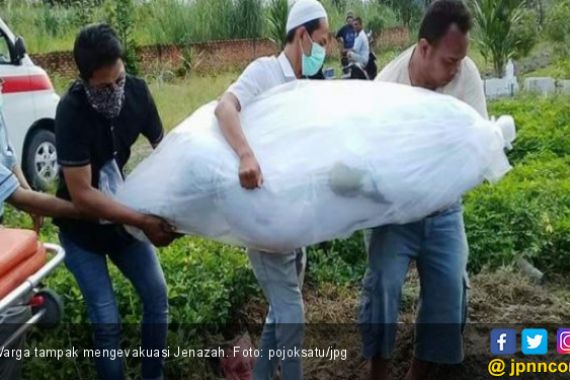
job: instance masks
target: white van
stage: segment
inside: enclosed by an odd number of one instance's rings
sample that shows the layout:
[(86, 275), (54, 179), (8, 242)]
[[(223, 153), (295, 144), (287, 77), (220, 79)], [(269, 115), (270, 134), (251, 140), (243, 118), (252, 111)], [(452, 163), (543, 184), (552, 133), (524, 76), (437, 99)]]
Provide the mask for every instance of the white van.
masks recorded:
[(55, 145), (54, 120), (56, 109), (59, 99), (46, 72), (32, 62), (26, 52), (25, 45), (21, 37), (16, 37), (0, 18), (0, 77), (3, 81), (2, 91), (4, 104), (3, 109), (9, 136), (27, 178), (32, 186), (39, 189), (47, 189), (57, 179), (58, 169)]

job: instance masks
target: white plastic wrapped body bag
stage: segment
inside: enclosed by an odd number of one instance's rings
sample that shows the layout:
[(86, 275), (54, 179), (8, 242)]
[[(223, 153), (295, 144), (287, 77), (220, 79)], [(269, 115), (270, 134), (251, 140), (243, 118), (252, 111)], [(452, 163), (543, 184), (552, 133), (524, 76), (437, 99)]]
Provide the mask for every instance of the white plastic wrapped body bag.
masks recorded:
[(486, 179), (496, 181), (511, 169), (503, 150), (514, 138), (513, 118), (503, 118), (496, 122), (485, 121), (469, 106), (453, 98), (406, 86), (376, 82), (352, 81), (298, 81), (272, 90), (244, 109), (241, 114), (242, 127), (260, 164), (264, 179), (262, 189), (246, 190), (240, 186), (238, 175), (239, 159), (221, 134), (214, 115), (215, 102), (203, 106), (168, 135), (155, 152), (137, 167), (117, 194), (119, 201), (135, 209), (163, 217), (183, 233), (208, 237), (223, 242), (273, 252), (286, 252), (296, 248), (349, 235), (356, 230), (394, 223), (405, 223), (420, 219), (459, 200), (461, 195)]

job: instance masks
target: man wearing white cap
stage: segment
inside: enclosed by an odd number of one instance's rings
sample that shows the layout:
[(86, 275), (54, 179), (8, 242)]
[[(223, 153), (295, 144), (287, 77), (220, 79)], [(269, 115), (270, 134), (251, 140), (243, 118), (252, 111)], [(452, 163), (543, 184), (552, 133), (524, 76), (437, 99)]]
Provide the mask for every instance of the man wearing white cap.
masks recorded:
[[(286, 27), (287, 31), (287, 43), (282, 53), (277, 57), (263, 57), (252, 62), (221, 98), (215, 113), (224, 136), (235, 152), (240, 162), (238, 174), (242, 187), (252, 190), (263, 186), (262, 166), (258, 162), (253, 151), (249, 145), (241, 127), (239, 112), (261, 94), (279, 85), (298, 79), (311, 77), (318, 73), (324, 62), (329, 31), (326, 11), (320, 2), (313, 0), (297, 0), (290, 9)], [(254, 272), (269, 304), (269, 309), (261, 339), (262, 356), (256, 359), (253, 380), (267, 380), (272, 379), (280, 361), (282, 379), (287, 380), (303, 379), (301, 358), (294, 355), (285, 357), (281, 360), (269, 357), (269, 351), (278, 349), (295, 353), (295, 348), (301, 348), (303, 340), (304, 309), (301, 291), (306, 263), (306, 255), (303, 249), (286, 253), (268, 253), (249, 249), (248, 253)]]

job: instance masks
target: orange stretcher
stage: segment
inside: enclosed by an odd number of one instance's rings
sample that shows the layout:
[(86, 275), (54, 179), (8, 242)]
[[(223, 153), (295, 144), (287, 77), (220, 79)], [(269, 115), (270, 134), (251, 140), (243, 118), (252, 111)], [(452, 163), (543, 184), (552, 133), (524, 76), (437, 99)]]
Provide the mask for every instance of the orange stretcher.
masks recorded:
[(0, 229), (0, 299), (2, 299), (32, 275), (45, 265), (47, 258), (46, 250), (41, 242), (38, 242), (38, 238), (36, 233), (32, 231), (22, 230)]
[(63, 312), (61, 301), (56, 294), (48, 289), (43, 288), (41, 281), (55, 270), (64, 261), (65, 253), (60, 246), (52, 244), (44, 244), (39, 242), (37, 234), (33, 231), (12, 229), (4, 229), (0, 227), (0, 325), (7, 320), (6, 316), (18, 308), (26, 307), (32, 311), (30, 319), (18, 324), (17, 329), (4, 342), (0, 341), (0, 345), (7, 347), (23, 335), (35, 324), (50, 326), (56, 325), (59, 321)]

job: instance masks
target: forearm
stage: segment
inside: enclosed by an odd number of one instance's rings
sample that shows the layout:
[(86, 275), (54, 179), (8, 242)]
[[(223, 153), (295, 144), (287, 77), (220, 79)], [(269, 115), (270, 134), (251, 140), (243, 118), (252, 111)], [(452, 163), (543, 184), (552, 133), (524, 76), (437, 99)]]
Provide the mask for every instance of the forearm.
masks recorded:
[(12, 170), (12, 171), (18, 180), (20, 184), (21, 187), (25, 189), (31, 189), (31, 187), (28, 182), (20, 166), (19, 165), (15, 165)]
[(252, 150), (242, 129), (238, 111), (229, 106), (223, 106), (216, 110), (216, 115), (218, 119), (219, 125), (223, 135), (228, 143), (240, 158), (248, 155), (253, 154)]
[(135, 211), (115, 201), (102, 193), (99, 190), (92, 188), (82, 190), (78, 195), (72, 196), (74, 204), (84, 217), (91, 219), (103, 219), (115, 223), (137, 227), (141, 227), (144, 222), (145, 215)]
[(7, 200), (8, 203), (21, 210), (30, 213), (42, 216), (60, 218), (69, 218), (76, 219), (80, 218), (80, 213), (71, 202), (65, 201), (49, 195), (22, 188), (20, 188)]

